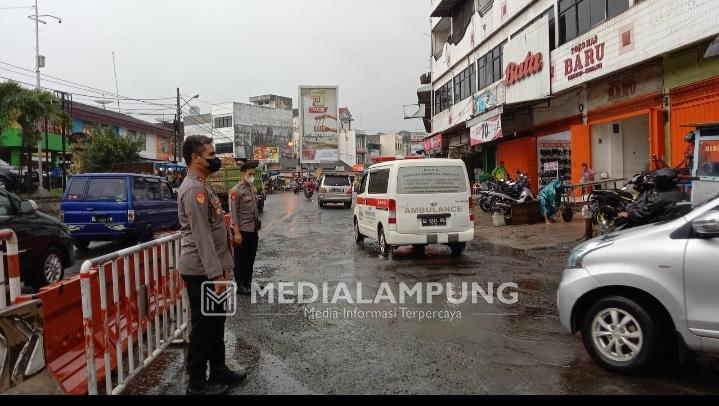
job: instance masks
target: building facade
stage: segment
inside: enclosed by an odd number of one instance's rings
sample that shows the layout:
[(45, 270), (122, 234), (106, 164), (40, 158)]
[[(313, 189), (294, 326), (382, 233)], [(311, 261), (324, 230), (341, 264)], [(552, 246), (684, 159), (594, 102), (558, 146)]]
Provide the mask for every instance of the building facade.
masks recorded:
[(279, 165), (280, 161), (292, 159), (295, 155), (293, 134), (295, 121), (293, 117), (292, 99), (274, 95), (267, 95), (249, 98), (252, 104), (234, 102), (213, 105), (210, 113), (193, 115), (185, 118), (185, 134), (190, 135), (206, 135), (213, 138), (218, 155), (222, 157), (231, 157), (239, 159), (259, 160), (264, 163)]
[(420, 102), (429, 100), (431, 135), (425, 139), (425, 150), (432, 155), (464, 159), (474, 179), (503, 160), (510, 171), (521, 170), (536, 180), (544, 164), (557, 162), (566, 181), (578, 183), (582, 162), (615, 178), (625, 178), (642, 171), (680, 163), (685, 145), (683, 139), (692, 123), (719, 121), (719, 60), (704, 55), (709, 43), (719, 35), (719, 2), (708, 0), (434, 0), (432, 12), (432, 69), (422, 77), (422, 82), (432, 82), (418, 91)]

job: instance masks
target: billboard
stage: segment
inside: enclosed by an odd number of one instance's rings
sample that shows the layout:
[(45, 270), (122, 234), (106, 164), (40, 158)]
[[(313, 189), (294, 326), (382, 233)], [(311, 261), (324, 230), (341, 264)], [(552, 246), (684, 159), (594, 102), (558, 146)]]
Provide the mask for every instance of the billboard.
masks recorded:
[(338, 88), (330, 86), (305, 87), (301, 86), (299, 90), (301, 129), (302, 162), (307, 163), (335, 162), (339, 161), (338, 138)]
[(279, 163), (279, 147), (254, 146), (253, 149), (253, 159), (262, 163)]

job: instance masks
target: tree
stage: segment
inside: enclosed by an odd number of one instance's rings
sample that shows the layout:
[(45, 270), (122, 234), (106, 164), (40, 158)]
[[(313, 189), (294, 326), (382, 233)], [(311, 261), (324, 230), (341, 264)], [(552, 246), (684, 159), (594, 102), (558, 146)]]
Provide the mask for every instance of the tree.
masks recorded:
[[(64, 121), (64, 115), (57, 100), (52, 93), (42, 90), (34, 89), (32, 90), (24, 90), (20, 95), (17, 107), (18, 111), (17, 118), (17, 122), (21, 129), (23, 143), (23, 147), (27, 152), (26, 188), (29, 191), (32, 185), (32, 152), (34, 148), (40, 140), (40, 128), (42, 128), (45, 120), (52, 122), (60, 122)], [(39, 168), (40, 172), (42, 169), (39, 164)]]
[(0, 83), (0, 132), (14, 123), (20, 126), (23, 154), (27, 152), (26, 190), (30, 191), (32, 183), (32, 151), (40, 139), (40, 129), (46, 120), (54, 124), (68, 125), (69, 120), (61, 109), (57, 99), (49, 92), (42, 90), (30, 90), (23, 88), (15, 82), (9, 81)]
[(18, 107), (20, 96), (25, 90), (18, 84), (11, 81), (0, 83), (0, 134), (7, 128), (11, 126), (17, 119)]
[(80, 152), (80, 159), (82, 163), (82, 171), (86, 173), (110, 172), (114, 164), (119, 163), (136, 162), (141, 160), (140, 153), (144, 146), (142, 142), (131, 138), (117, 136), (112, 128), (108, 127), (101, 127), (97, 126), (92, 130), (92, 134), (86, 139), (84, 150)]

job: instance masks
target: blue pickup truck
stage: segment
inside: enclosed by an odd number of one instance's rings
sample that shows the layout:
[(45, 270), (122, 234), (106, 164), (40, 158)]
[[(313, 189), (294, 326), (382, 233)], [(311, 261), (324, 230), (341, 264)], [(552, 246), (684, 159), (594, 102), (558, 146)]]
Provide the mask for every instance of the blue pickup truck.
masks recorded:
[(176, 194), (165, 179), (154, 176), (134, 174), (108, 173), (73, 175), (69, 180), (61, 207), (61, 220), (68, 228), (75, 244), (80, 249), (87, 249), (92, 241), (117, 241), (126, 243), (153, 241), (155, 232), (161, 230), (179, 230), (179, 224)]

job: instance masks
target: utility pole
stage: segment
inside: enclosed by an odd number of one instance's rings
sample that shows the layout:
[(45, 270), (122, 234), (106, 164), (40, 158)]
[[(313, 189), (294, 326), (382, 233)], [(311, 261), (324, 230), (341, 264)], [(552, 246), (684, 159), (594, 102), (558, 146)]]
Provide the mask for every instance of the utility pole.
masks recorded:
[(176, 119), (174, 129), (173, 155), (173, 160), (176, 165), (178, 162), (178, 141), (180, 129), (181, 121), (181, 107), (180, 90), (178, 86), (177, 91), (177, 106)]
[[(27, 17), (35, 22), (35, 36), (36, 44), (35, 48), (36, 54), (36, 88), (38, 91), (42, 89), (41, 84), (41, 76), (40, 69), (45, 66), (44, 57), (40, 55), (39, 34), (39, 23), (47, 24), (45, 20), (40, 20), (40, 17), (55, 19), (58, 23), (62, 23), (61, 18), (51, 15), (39, 15), (38, 0), (35, 0), (34, 5), (35, 14)], [(38, 148), (38, 164), (39, 186), (39, 192), (44, 192), (43, 179), (42, 143), (42, 142), (38, 140), (37, 150)], [(28, 177), (31, 177), (32, 159), (32, 147), (29, 147), (28, 154)], [(45, 136), (47, 144), (47, 130)]]

